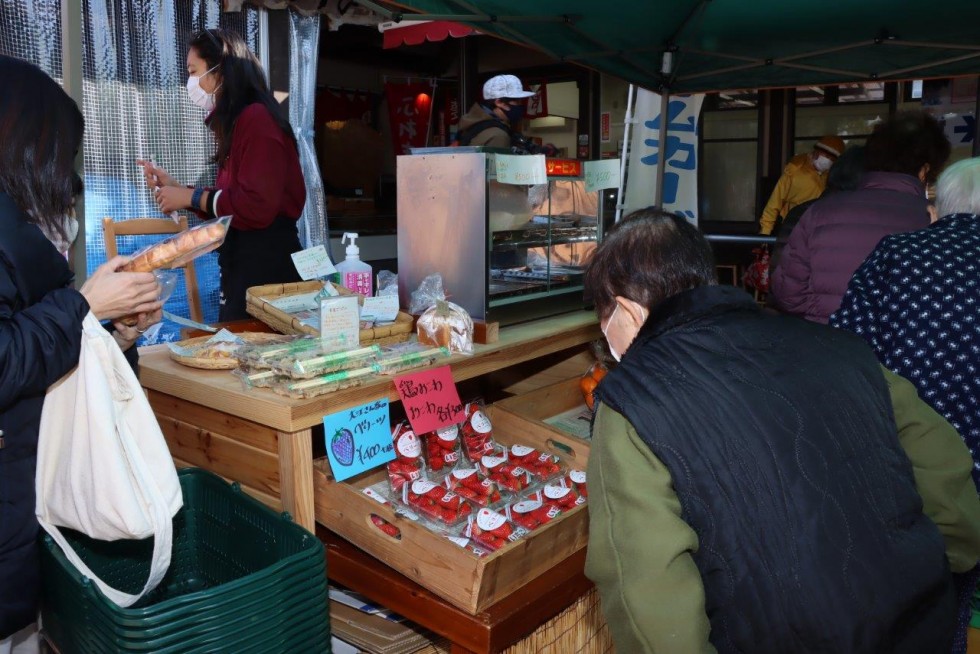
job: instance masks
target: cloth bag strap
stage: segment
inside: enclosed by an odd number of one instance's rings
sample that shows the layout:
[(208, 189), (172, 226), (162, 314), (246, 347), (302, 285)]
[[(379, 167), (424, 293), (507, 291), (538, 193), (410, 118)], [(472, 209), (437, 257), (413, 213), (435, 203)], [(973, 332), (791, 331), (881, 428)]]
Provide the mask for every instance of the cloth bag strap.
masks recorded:
[[(133, 439), (121, 437), (118, 442), (129, 465), (135, 484), (134, 491), (141, 494), (143, 506), (148, 508), (154, 535), (154, 541), (149, 574), (144, 587), (136, 594), (126, 593), (111, 586), (98, 576), (81, 558), (65, 537), (60, 528), (38, 516), (38, 522), (59, 546), (66, 557), (81, 573), (93, 581), (106, 596), (121, 607), (129, 607), (159, 585), (169, 568), (172, 554), (173, 524), (168, 508), (168, 503), (153, 477), (139, 448)], [(128, 365), (120, 352), (110, 352), (107, 343), (116, 348), (114, 341), (106, 338), (101, 325), (90, 312), (85, 320), (83, 330), (100, 330), (92, 333), (101, 337), (83, 338), (82, 356), (93, 355), (99, 359), (108, 376), (107, 382), (112, 389), (113, 396), (119, 400), (131, 399), (131, 395), (122, 385), (114, 367), (121, 362)]]

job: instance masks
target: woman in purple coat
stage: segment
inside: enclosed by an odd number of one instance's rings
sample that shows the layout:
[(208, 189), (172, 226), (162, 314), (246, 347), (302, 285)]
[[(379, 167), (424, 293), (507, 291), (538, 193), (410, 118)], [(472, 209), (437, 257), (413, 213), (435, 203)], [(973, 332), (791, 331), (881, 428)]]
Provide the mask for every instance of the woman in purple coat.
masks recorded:
[(930, 222), (925, 184), (934, 182), (950, 154), (950, 145), (937, 121), (924, 112), (906, 112), (897, 114), (876, 128), (866, 143), (866, 174), (856, 190), (837, 193), (818, 200), (807, 210), (794, 230), (772, 275), (770, 300), (777, 309), (820, 323), (827, 323), (831, 314), (838, 308), (852, 275), (884, 236), (925, 228)]

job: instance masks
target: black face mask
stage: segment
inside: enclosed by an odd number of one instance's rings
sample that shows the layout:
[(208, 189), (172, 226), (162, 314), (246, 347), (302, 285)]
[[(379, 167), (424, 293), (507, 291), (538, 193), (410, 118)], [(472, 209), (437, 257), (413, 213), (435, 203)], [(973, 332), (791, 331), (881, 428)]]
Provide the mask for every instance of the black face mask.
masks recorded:
[(505, 111), (508, 121), (512, 127), (517, 125), (521, 119), (526, 115), (526, 106), (522, 103), (516, 106), (512, 105), (508, 105)]

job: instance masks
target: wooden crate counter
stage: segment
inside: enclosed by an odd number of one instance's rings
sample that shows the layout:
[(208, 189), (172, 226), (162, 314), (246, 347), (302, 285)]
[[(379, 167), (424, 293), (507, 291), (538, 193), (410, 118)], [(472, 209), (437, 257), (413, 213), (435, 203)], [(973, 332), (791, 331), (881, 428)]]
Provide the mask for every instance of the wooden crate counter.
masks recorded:
[[(199, 466), (238, 482), (248, 492), (275, 509), (289, 511), (296, 522), (311, 531), (315, 530), (312, 451), (312, 427), (320, 424), (324, 415), (385, 397), (398, 400), (391, 377), (376, 378), (361, 386), (305, 400), (286, 398), (266, 389), (244, 390), (238, 379), (227, 371), (205, 371), (184, 367), (171, 360), (166, 344), (140, 349), (140, 378), (178, 467)], [(602, 336), (593, 312), (581, 311), (500, 329), (500, 341), (491, 345), (476, 345), (472, 356), (455, 355), (449, 360), (456, 382), (466, 380), (590, 342)]]

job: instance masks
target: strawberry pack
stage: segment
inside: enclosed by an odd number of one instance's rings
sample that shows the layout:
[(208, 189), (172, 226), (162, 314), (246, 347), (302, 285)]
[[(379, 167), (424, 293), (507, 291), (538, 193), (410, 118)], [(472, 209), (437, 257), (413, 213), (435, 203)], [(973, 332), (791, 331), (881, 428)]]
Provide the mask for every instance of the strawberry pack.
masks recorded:
[(429, 519), (444, 525), (452, 526), (464, 519), (472, 512), (472, 507), (458, 494), (439, 485), (424, 479), (420, 479), (403, 486), (403, 502)]
[(480, 401), (468, 403), (465, 408), (466, 419), (461, 429), (464, 452), (469, 460), (475, 463), (480, 461), (481, 457), (493, 451), (494, 446), (492, 425), (484, 410), (484, 404)]
[(587, 494), (586, 474), (584, 471), (572, 469), (565, 478), (563, 484), (573, 488), (583, 497), (587, 499), (588, 493)]
[(446, 538), (458, 546), (474, 554), (478, 557), (485, 557), (491, 552), (475, 544), (470, 538), (458, 536), (448, 536)]
[(516, 524), (529, 530), (533, 530), (549, 522), (557, 517), (562, 513), (561, 509), (555, 506), (545, 505), (541, 500), (532, 498), (519, 501), (508, 506), (506, 510), (507, 516)]
[(423, 464), (421, 444), (415, 433), (407, 423), (403, 422), (395, 426), (392, 435), (396, 458), (387, 464), (387, 469), (390, 488), (396, 496), (400, 496), (405, 485), (421, 478), (423, 469)]
[(429, 470), (436, 472), (451, 468), (460, 460), (460, 450), (459, 427), (455, 424), (429, 433), (425, 435), (426, 461)]
[(529, 531), (507, 520), (506, 516), (490, 509), (480, 509), (475, 516), (470, 516), (464, 533), (465, 537), (471, 538), (474, 543), (491, 551), (495, 551), (510, 543), (515, 542), (525, 537)]
[(555, 507), (561, 511), (567, 511), (575, 507), (586, 503), (586, 498), (580, 495), (575, 489), (557, 484), (550, 484), (545, 486), (539, 494), (539, 498), (545, 506)]
[(508, 455), (510, 461), (519, 465), (539, 479), (548, 480), (561, 475), (562, 471), (559, 457), (538, 450), (528, 446), (515, 444), (511, 446)]
[(519, 465), (509, 462), (505, 455), (491, 455), (483, 456), (480, 460), (480, 468), (483, 473), (502, 490), (514, 493), (523, 491), (530, 487), (532, 481), (530, 473)]
[(502, 500), (501, 494), (494, 482), (480, 473), (476, 468), (468, 468), (453, 470), (445, 479), (446, 486), (468, 500), (481, 507), (486, 507), (494, 505)]

